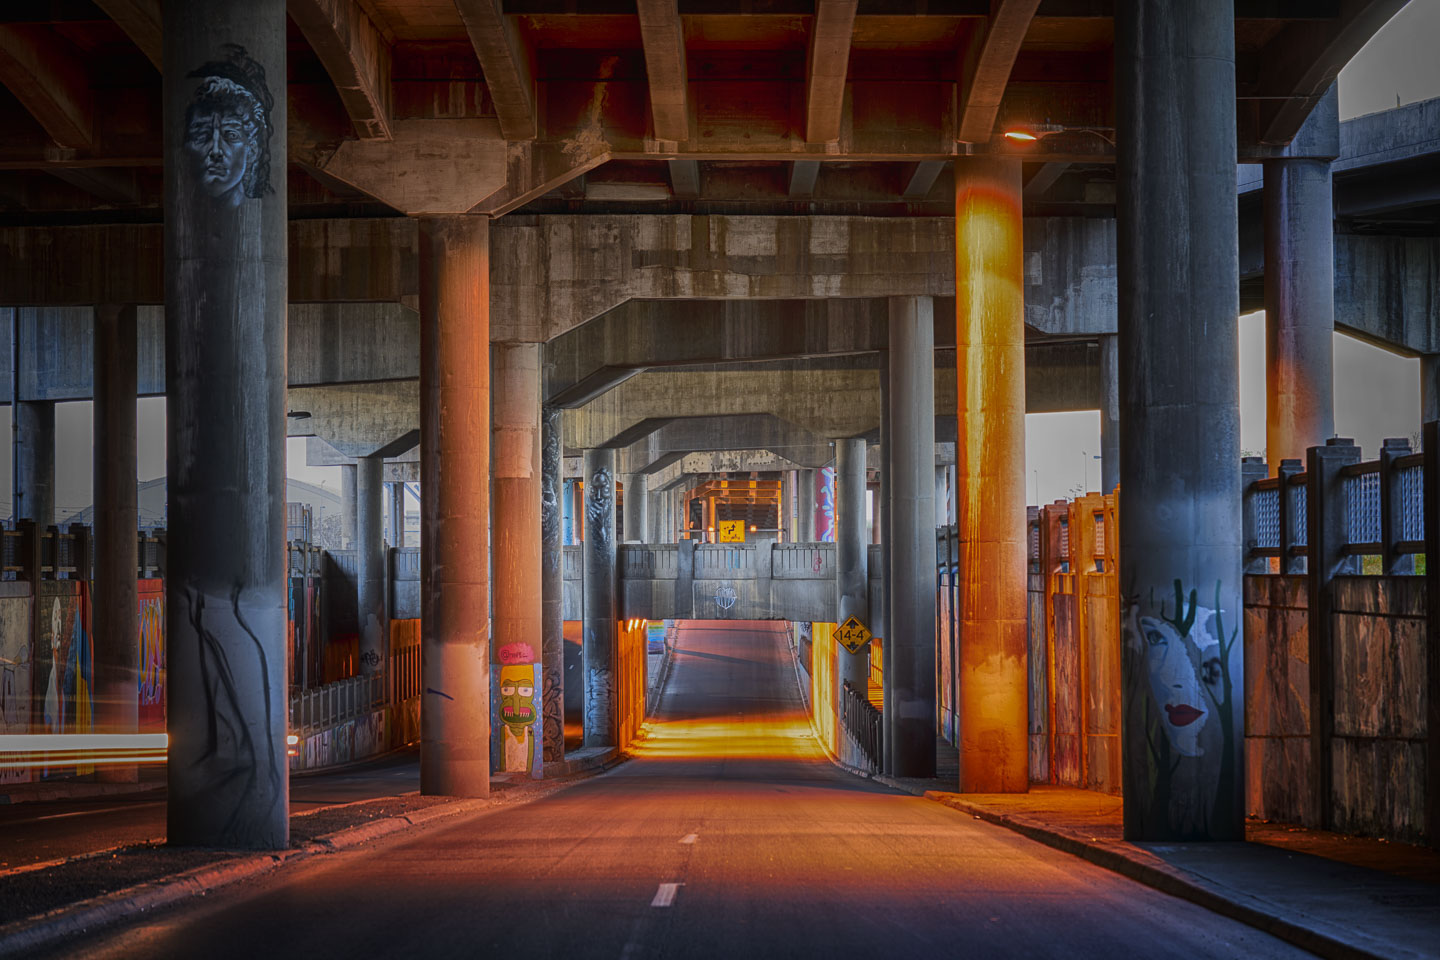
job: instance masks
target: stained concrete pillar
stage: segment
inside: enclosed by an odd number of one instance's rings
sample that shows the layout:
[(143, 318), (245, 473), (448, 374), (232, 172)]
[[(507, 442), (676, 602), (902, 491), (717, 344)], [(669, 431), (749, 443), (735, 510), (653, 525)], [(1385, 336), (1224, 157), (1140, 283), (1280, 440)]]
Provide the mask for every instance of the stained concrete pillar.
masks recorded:
[(647, 543), (649, 505), (648, 486), (648, 479), (645, 474), (626, 474), (623, 479), (624, 506), (623, 511), (623, 542)]
[(542, 411), (540, 516), (541, 532), (541, 588), (542, 738), (543, 760), (548, 763), (564, 761), (564, 683), (562, 498), (563, 492), (562, 424), (560, 408), (547, 406)]
[[(853, 615), (870, 628), (870, 614), (868, 600), (868, 570), (866, 540), (866, 444), (864, 439), (841, 439), (835, 441), (836, 467), (836, 623), (842, 623)], [(836, 643), (837, 670), (834, 704), (838, 719), (843, 703), (843, 684), (847, 681), (862, 692), (868, 689), (870, 651), (868, 647), (853, 655)]]
[(949, 524), (947, 468), (943, 466), (935, 466), (934, 471), (934, 492), (933, 501), (935, 510), (934, 521), (936, 527), (943, 527)]
[(1115, 10), (1117, 81), (1118, 204), (1117, 269), (1121, 436), (1120, 568), (1122, 635), (1122, 754), (1125, 838), (1135, 840), (1243, 839), (1243, 678), (1241, 566), (1242, 554), (1237, 345), (1238, 289), (1234, 13), (1232, 0), (1119, 0)]
[(405, 546), (405, 516), (406, 492), (404, 482), (397, 481), (390, 484), (389, 522), (390, 528), (389, 539), (392, 546), (402, 550)]
[(1120, 435), (1119, 402), (1118, 338), (1113, 335), (1101, 336), (1099, 343), (1100, 351), (1101, 403), (1100, 418), (1101, 470), (1101, 493), (1112, 494), (1119, 483), (1120, 459), (1119, 453)]
[(506, 648), (517, 652), (513, 663), (523, 656), (536, 663), (543, 656), (542, 494), (542, 345), (538, 343), (501, 343), (493, 346), (493, 414), (492, 437), (494, 528), (493, 567), (494, 592), (493, 605), (494, 646), (497, 653)]
[(816, 539), (816, 525), (815, 521), (816, 499), (817, 471), (813, 469), (802, 469), (797, 471), (798, 481), (798, 541), (804, 543), (813, 543)]
[(273, 849), (288, 844), (288, 796), (286, 664), (285, 443), (287, 262), (286, 143), (286, 8), (283, 0), (219, 0), (204, 4), (167, 0), (163, 14), (163, 120), (165, 131), (166, 368), (168, 455), (167, 607), (168, 837), (170, 844)]
[(421, 789), (423, 794), (480, 797), (489, 796), (490, 653), (488, 560), (489, 556), (490, 464), (489, 220), (485, 217), (439, 216), (419, 218), (421, 473), (426, 486), (421, 501), (422, 644)]
[(1021, 171), (1019, 161), (970, 158), (956, 161), (957, 486), (958, 591), (961, 644), (959, 662), (960, 740), (960, 789), (965, 792), (1023, 792), (1028, 789), (1027, 564), (1026, 548), (1024, 327)]
[(616, 746), (619, 738), (615, 683), (618, 631), (614, 480), (615, 454), (614, 449), (590, 449), (583, 453), (583, 473), (585, 488), (585, 531), (583, 577), (584, 615), (583, 632), (584, 680), (583, 744), (587, 747)]
[(1427, 354), (1421, 356), (1421, 416), (1422, 424), (1440, 419), (1440, 354)]
[(16, 518), (32, 520), (42, 528), (55, 524), (55, 405), (53, 401), (23, 401), (15, 405), (14, 450), (15, 477), (14, 514)]
[[(1263, 206), (1265, 271), (1267, 459), (1273, 476), (1283, 458), (1304, 458), (1309, 447), (1323, 445), (1334, 433), (1333, 388), (1334, 288), (1333, 208), (1330, 159), (1288, 158), (1265, 161)], [(1322, 103), (1334, 110), (1333, 98)]]
[(929, 778), (935, 776), (936, 738), (934, 429), (935, 420), (933, 303), (930, 297), (894, 297), (889, 300), (889, 361), (890, 423), (887, 488), (892, 540), (890, 551), (890, 642), (886, 652), (885, 676), (893, 679), (886, 723), (894, 731), (886, 740), (893, 745), (893, 776)]
[[(138, 732), (138, 681), (140, 666), (137, 577), (137, 426), (136, 417), (137, 359), (136, 307), (105, 305), (94, 309), (93, 387), (94, 551), (95, 561), (92, 615), (95, 692), (95, 730), (100, 733), (131, 734)], [(138, 767), (129, 765), (98, 767), (98, 779), (110, 782), (135, 782), (138, 778)]]
[(349, 550), (354, 548), (356, 540), (356, 523), (358, 506), (357, 491), (357, 468), (355, 464), (341, 464), (341, 500), (340, 549)]
[(387, 582), (383, 527), (384, 484), (383, 479), (384, 459), (378, 455), (358, 458), (354, 469), (356, 480), (355, 546), (357, 601), (357, 622), (359, 633), (359, 658), (362, 672), (368, 675), (383, 672), (388, 648), (388, 625), (386, 597)]

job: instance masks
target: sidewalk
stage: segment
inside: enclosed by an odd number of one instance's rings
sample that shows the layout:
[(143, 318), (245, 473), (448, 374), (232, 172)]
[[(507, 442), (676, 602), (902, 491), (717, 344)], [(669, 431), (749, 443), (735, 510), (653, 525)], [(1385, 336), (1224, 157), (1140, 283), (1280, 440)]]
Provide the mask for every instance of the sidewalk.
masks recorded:
[(949, 789), (959, 778), (953, 751), (941, 761), (941, 779), (923, 780), (874, 779), (999, 825), (1265, 931), (1328, 958), (1440, 958), (1440, 851), (1251, 820), (1244, 843), (1133, 843), (1122, 840), (1122, 798), (1073, 788), (1033, 784), (1028, 794), (958, 794)]

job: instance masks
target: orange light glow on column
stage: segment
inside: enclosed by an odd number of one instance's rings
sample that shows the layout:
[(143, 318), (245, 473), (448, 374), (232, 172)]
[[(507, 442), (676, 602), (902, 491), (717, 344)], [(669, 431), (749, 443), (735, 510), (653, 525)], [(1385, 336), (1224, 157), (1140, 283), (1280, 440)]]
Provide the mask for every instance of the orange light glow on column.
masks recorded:
[(956, 233), (957, 456), (961, 641), (959, 672), (961, 717), (960, 789), (965, 792), (1022, 792), (1027, 790), (1027, 580), (1025, 542), (1025, 380), (1021, 161), (960, 157), (955, 161)]

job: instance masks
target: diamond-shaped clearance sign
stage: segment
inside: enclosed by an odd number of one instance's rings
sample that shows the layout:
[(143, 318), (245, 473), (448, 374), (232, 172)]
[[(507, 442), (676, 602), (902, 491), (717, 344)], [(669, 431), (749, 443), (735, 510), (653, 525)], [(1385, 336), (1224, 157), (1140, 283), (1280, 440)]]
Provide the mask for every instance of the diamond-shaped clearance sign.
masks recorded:
[(834, 631), (834, 638), (839, 642), (852, 654), (858, 653), (872, 639), (872, 635), (865, 625), (854, 616), (851, 616)]
[(723, 543), (745, 543), (745, 524), (743, 520), (719, 521), (718, 542)]

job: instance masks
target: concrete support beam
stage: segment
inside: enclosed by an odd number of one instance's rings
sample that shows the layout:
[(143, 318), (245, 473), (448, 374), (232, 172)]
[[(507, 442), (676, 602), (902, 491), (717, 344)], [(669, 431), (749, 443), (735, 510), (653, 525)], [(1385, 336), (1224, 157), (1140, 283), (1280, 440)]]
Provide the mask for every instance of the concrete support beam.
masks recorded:
[(894, 777), (935, 777), (936, 741), (934, 474), (933, 304), (927, 297), (891, 299), (889, 366), (890, 414), (887, 489), (892, 541), (889, 609), (890, 629), (885, 668), (891, 691), (886, 719), (887, 745), (894, 753), (885, 763)]
[[(286, 651), (285, 466), (287, 248), (285, 67), (287, 22), (284, 0), (217, 0), (203, 5), (167, 0), (164, 19), (163, 114), (167, 137), (164, 216), (166, 227), (166, 370), (168, 453), (167, 626), (168, 840), (172, 845), (278, 849), (288, 846), (288, 799)], [(239, 75), (263, 115), (251, 108), (254, 134), (243, 158), (214, 159), (221, 116), (191, 109), (212, 81)]]
[(341, 500), (342, 504), (340, 530), (340, 549), (351, 549), (356, 541), (358, 509), (358, 495), (357, 464), (341, 464)]
[(383, 672), (388, 653), (387, 576), (382, 519), (384, 494), (383, 457), (367, 456), (358, 459), (355, 466), (355, 542), (357, 605), (357, 622), (359, 629), (359, 656), (362, 672), (368, 675)]
[(806, 142), (821, 143), (839, 140), (841, 134), (844, 99), (854, 21), (858, 5), (857, 0), (817, 0), (808, 45), (806, 71)]
[[(103, 305), (95, 309), (94, 379), (97, 388), (93, 412), (94, 456), (94, 540), (95, 562), (92, 617), (96, 732), (107, 734), (133, 734), (138, 732), (138, 683), (140, 668), (137, 575), (137, 535), (136, 307)], [(98, 767), (99, 779), (110, 782), (137, 782), (138, 767), (127, 765)]]
[(152, 63), (159, 70), (162, 64), (162, 21), (160, 0), (95, 0), (95, 5), (110, 17)]
[(15, 419), (13, 456), (15, 467), (14, 515), (18, 519), (30, 519), (43, 528), (55, 524), (55, 404), (51, 401), (23, 401), (15, 405), (13, 415)]
[(357, 0), (287, 0), (288, 11), (330, 76), (359, 139), (387, 139), (391, 138), (391, 57), (389, 44)]
[(533, 78), (529, 51), (525, 49), (513, 18), (504, 16), (499, 0), (454, 0), (480, 63), (504, 139), (511, 141), (533, 140), (538, 135)]
[(493, 482), (493, 626), (496, 651), (513, 644), (527, 646), (530, 662), (540, 662), (543, 654), (542, 584), (542, 504), (541, 343), (504, 344), (492, 347), (494, 387), (492, 436)]
[(541, 484), (541, 636), (542, 686), (542, 760), (548, 764), (564, 761), (564, 666), (562, 550), (563, 544), (563, 512), (561, 499), (564, 489), (560, 427), (560, 410), (547, 406), (542, 409)]
[(683, 142), (689, 140), (688, 81), (684, 32), (676, 0), (637, 0), (636, 6), (644, 51), (655, 140)]
[(89, 73), (78, 51), (47, 25), (39, 24), (0, 24), (0, 81), (26, 109), (60, 147), (79, 150), (91, 149), (94, 135), (94, 106)]
[(1272, 476), (1283, 459), (1303, 459), (1310, 447), (1323, 445), (1334, 433), (1333, 384), (1334, 286), (1333, 210), (1330, 160), (1306, 158), (1266, 160), (1263, 214), (1265, 229), (1266, 385), (1266, 453)]
[(984, 143), (991, 140), (999, 107), (1009, 81), (1013, 65), (1041, 0), (991, 0), (990, 17), (977, 29), (960, 63), (961, 72), (958, 93), (960, 116), (956, 139), (961, 142)]
[(964, 792), (1025, 792), (1028, 788), (1027, 558), (1026, 554), (1024, 328), (1021, 169), (1017, 161), (972, 158), (956, 161), (956, 297), (958, 536), (958, 583), (962, 643), (960, 653), (960, 789)]
[(790, 162), (787, 192), (788, 197), (793, 200), (798, 199), (806, 199), (813, 196), (820, 166), (819, 161), (805, 160), (799, 160)]
[(490, 505), (490, 254), (488, 217), (450, 216), (420, 219), (420, 258), (421, 456), (425, 488), (421, 501), (422, 631), (421, 790), (423, 794), (480, 797), (489, 795), (490, 749), (489, 515)]
[(615, 671), (618, 639), (617, 558), (615, 535), (615, 450), (593, 449), (584, 451), (584, 555), (583, 578), (584, 605), (583, 642), (584, 669), (583, 712), (584, 746), (589, 747), (618, 746), (619, 737)]
[(1120, 454), (1119, 365), (1118, 338), (1114, 336), (1103, 336), (1099, 341), (1101, 393), (1100, 420), (1101, 446), (1101, 492), (1107, 495), (1113, 493), (1120, 480)]
[(1421, 357), (1421, 424), (1440, 419), (1440, 354), (1426, 354)]
[(387, 481), (390, 489), (389, 514), (389, 528), (388, 539), (391, 546), (402, 550), (405, 546), (405, 526), (406, 492), (405, 481)]
[(648, 477), (643, 473), (627, 473), (622, 480), (623, 506), (623, 531), (622, 542), (631, 543), (649, 543), (648, 528), (649, 504)]
[(922, 201), (927, 197), (939, 176), (944, 171), (945, 161), (923, 161), (914, 165), (907, 179), (906, 185), (902, 192), (902, 197), (907, 200)]
[(816, 526), (815, 522), (817, 469), (802, 469), (797, 471), (798, 483), (798, 541), (804, 543), (813, 543), (816, 539)]
[[(868, 600), (868, 564), (866, 516), (866, 442), (862, 439), (842, 439), (835, 442), (836, 470), (836, 621), (842, 623), (853, 615), (874, 632), (877, 628), (871, 621)], [(837, 643), (836, 648), (836, 685), (834, 701), (837, 714), (837, 729), (841, 729), (839, 713), (844, 702), (843, 685), (848, 682), (859, 691), (868, 691), (870, 651), (868, 647), (853, 655)], [(811, 474), (811, 524), (813, 529), (813, 471), (801, 471)], [(800, 542), (813, 542), (813, 537)]]
[(1120, 0), (1116, 6), (1119, 333), (1122, 497), (1119, 541), (1122, 635), (1122, 754), (1125, 838), (1136, 841), (1241, 840), (1244, 836), (1243, 746), (1242, 539), (1238, 397), (1238, 267), (1235, 92), (1235, 38), (1232, 0)]

